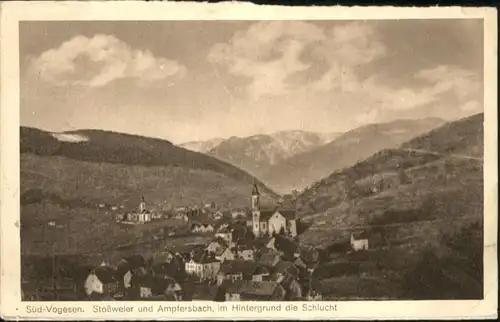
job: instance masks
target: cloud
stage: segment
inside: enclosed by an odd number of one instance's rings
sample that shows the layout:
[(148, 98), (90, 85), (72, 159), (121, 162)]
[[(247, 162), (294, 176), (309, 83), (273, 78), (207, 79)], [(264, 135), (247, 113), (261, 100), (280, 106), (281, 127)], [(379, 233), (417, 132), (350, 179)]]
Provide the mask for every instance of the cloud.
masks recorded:
[(414, 77), (427, 81), (431, 86), (429, 89), (433, 95), (439, 95), (447, 93), (453, 93), (459, 100), (463, 100), (473, 96), (477, 96), (482, 90), (482, 85), (478, 75), (472, 72), (456, 66), (442, 65), (436, 67), (419, 71)]
[(358, 89), (359, 83), (356, 74), (356, 69), (370, 63), (386, 54), (386, 49), (384, 45), (380, 40), (378, 35), (373, 25), (361, 22), (353, 22), (336, 26), (327, 31), (324, 43), (314, 48), (313, 53), (318, 59), (324, 61), (328, 64), (329, 68), (323, 75), (321, 79), (309, 85), (309, 89), (313, 89), (327, 91), (334, 89), (339, 89), (343, 91), (353, 91)]
[(418, 85), (397, 87), (386, 85), (378, 76), (373, 76), (360, 83), (357, 92), (360, 96), (367, 96), (372, 100), (371, 111), (364, 114), (358, 120), (361, 124), (367, 117), (372, 121), (399, 113), (403, 113), (427, 106), (442, 111), (454, 114), (453, 110), (460, 112), (480, 112), (482, 108), (482, 83), (475, 73), (456, 66), (441, 65), (433, 68), (418, 71), (414, 76), (414, 80), (419, 81)]
[(46, 51), (32, 61), (32, 69), (40, 79), (58, 86), (75, 85), (94, 87), (102, 87), (116, 80), (127, 78), (137, 79), (141, 85), (170, 78), (184, 76), (186, 68), (175, 61), (160, 57), (156, 57), (148, 50), (137, 50), (132, 48), (126, 43), (111, 35), (98, 34), (92, 37), (77, 36), (55, 48)]
[[(364, 22), (342, 22), (328, 28), (308, 22), (288, 21), (256, 22), (245, 30), (237, 32), (228, 42), (216, 44), (209, 52), (208, 59), (215, 69), (221, 68), (232, 77), (242, 77), (247, 80), (244, 87), (249, 99), (258, 100), (260, 105), (272, 106), (273, 110), (289, 114), (292, 108), (302, 109), (301, 104), (328, 118), (337, 115), (348, 115), (357, 125), (382, 121), (397, 117), (406, 117), (420, 109), (435, 109), (434, 115), (445, 118), (447, 114), (465, 113), (481, 110), (482, 83), (477, 74), (460, 66), (445, 65), (429, 66), (412, 74), (392, 76), (384, 71), (382, 62), (391, 50), (390, 43), (384, 43), (376, 24)], [(271, 103), (273, 97), (281, 104)], [(353, 116), (350, 110), (357, 110)], [(240, 113), (244, 105), (240, 104)]]
[(292, 21), (275, 21), (271, 22), (260, 22), (253, 24), (245, 31), (237, 32), (229, 43), (218, 43), (209, 52), (208, 59), (212, 64), (222, 66), (231, 74), (248, 78), (251, 82), (247, 88), (249, 95), (256, 97), (268, 94), (278, 95), (286, 93), (293, 89), (285, 82), (290, 75), (307, 70), (310, 66), (301, 60), (300, 56), (308, 45), (324, 38), (323, 30), (309, 23)]
[[(307, 22), (291, 21), (256, 22), (246, 30), (236, 33), (230, 42), (216, 44), (209, 53), (208, 58), (210, 62), (223, 67), (232, 75), (246, 77), (250, 81), (246, 91), (253, 97), (259, 97), (267, 94), (272, 95), (282, 95), (301, 89), (306, 91), (315, 90), (327, 91), (340, 86), (348, 87), (355, 80), (348, 78), (353, 75), (352, 69), (368, 63), (384, 54), (385, 48), (378, 38), (373, 28), (367, 24), (359, 22), (343, 24), (327, 30)], [(290, 82), (291, 77), (303, 74), (302, 82)], [(312, 75), (306, 74), (315, 67), (323, 67), (318, 69), (322, 71)]]

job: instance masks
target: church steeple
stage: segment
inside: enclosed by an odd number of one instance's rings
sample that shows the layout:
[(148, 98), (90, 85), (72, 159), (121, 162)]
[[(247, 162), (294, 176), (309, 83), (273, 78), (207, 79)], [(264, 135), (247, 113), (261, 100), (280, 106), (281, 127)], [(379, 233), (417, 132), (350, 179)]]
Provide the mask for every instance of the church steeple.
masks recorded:
[(143, 196), (141, 196), (141, 202), (139, 206), (139, 212), (142, 213), (146, 210), (146, 204), (145, 200)]
[(251, 199), (252, 221), (252, 231), (255, 237), (259, 237), (260, 235), (260, 199), (260, 195), (259, 190), (256, 183), (254, 181)]
[(251, 201), (252, 199), (252, 210), (258, 210), (259, 208), (259, 204), (260, 194), (257, 186), (255, 182), (254, 181), (253, 187)]
[(260, 195), (257, 184), (254, 181), (253, 185), (252, 196), (260, 196)]

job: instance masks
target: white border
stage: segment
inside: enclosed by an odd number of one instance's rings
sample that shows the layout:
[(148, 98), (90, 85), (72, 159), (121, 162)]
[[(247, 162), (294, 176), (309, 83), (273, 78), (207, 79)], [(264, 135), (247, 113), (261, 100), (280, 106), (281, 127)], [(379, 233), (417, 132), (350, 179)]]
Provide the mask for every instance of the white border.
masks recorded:
[[(0, 306), (2, 317), (8, 319), (188, 319), (222, 319), (226, 320), (257, 319), (419, 319), (427, 318), (438, 319), (496, 318), (498, 282), (497, 271), (497, 174), (497, 59), (497, 16), (495, 8), (483, 8), (436, 7), (428, 8), (362, 7), (300, 7), (260, 6), (242, 3), (224, 3), (210, 4), (181, 2), (177, 3), (117, 1), (109, 2), (34, 2), (1, 2), (1, 66), (0, 144), (1, 168), (1, 235), (1, 289)], [(92, 313), (92, 304), (118, 306), (126, 304), (139, 307), (141, 302), (62, 302), (20, 303), (20, 263), (19, 210), (19, 38), (18, 22), (22, 20), (269, 20), (317, 20), (428, 19), (435, 18), (484, 19), (484, 27), (485, 149), (484, 178), (485, 206), (484, 301), (363, 301), (337, 302), (336, 312), (318, 312), (284, 311), (288, 302), (282, 303), (282, 313), (236, 313), (231, 311), (214, 313), (178, 313), (171, 315), (158, 313), (114, 314)], [(63, 307), (74, 305), (85, 307), (86, 313), (61, 315), (49, 312), (27, 314), (27, 305)], [(295, 302), (300, 307), (314, 302)], [(262, 307), (280, 303), (262, 303)], [(182, 302), (182, 306), (188, 307), (191, 302)], [(332, 302), (316, 302), (323, 305)], [(160, 303), (146, 302), (156, 306)], [(179, 305), (178, 302), (165, 305)]]

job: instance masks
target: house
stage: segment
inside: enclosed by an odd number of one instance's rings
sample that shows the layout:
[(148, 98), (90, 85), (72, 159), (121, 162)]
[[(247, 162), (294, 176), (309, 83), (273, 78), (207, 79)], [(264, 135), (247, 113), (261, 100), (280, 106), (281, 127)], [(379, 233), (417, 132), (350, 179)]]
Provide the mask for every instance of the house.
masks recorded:
[(151, 211), (146, 208), (146, 204), (144, 198), (145, 197), (141, 197), (141, 202), (140, 202), (138, 211), (134, 211), (123, 214), (118, 214), (116, 218), (118, 222), (121, 217), (121, 221), (125, 221), (131, 223), (142, 224), (153, 221), (152, 220), (154, 215)]
[(223, 213), (219, 210), (212, 214), (212, 218), (215, 220), (219, 220), (223, 218)]
[(216, 233), (215, 236), (221, 238), (227, 242), (229, 244), (233, 243), (232, 242), (233, 236), (232, 231), (228, 228), (227, 224), (226, 226), (221, 228), (221, 227), (218, 228)]
[(221, 263), (221, 267), (217, 275), (217, 285), (221, 285), (225, 280), (236, 281), (236, 280), (251, 279), (252, 275), (255, 270), (257, 266), (254, 261), (240, 260), (226, 260), (225, 262)]
[(259, 281), (238, 280), (233, 282), (227, 281), (227, 286), (225, 289), (225, 297), (226, 301), (282, 301), (285, 296), (285, 291), (279, 283), (270, 281)]
[(191, 231), (194, 233), (204, 232), (204, 226), (203, 228), (202, 224), (198, 223), (193, 223), (191, 226)]
[(197, 223), (193, 223), (191, 226), (191, 231), (194, 233), (206, 233), (213, 232), (214, 230), (214, 226), (211, 224)]
[(215, 280), (221, 264), (215, 257), (211, 256), (206, 252), (199, 252), (193, 256), (190, 260), (185, 262), (185, 270), (187, 274), (197, 277), (201, 280), (207, 280), (211, 281)]
[(305, 299), (308, 301), (321, 301), (323, 298), (321, 293), (317, 291), (313, 290), (311, 290), (306, 294)]
[(253, 242), (255, 249), (261, 252), (276, 251), (277, 251), (276, 244), (276, 240), (274, 236), (264, 236), (266, 237), (261, 237), (257, 239)]
[(215, 229), (213, 225), (211, 224), (203, 224), (203, 229), (205, 233), (207, 233), (214, 232)]
[(238, 259), (247, 260), (254, 260), (254, 250), (251, 248), (245, 247), (241, 247), (243, 248), (237, 249), (237, 257)]
[(219, 232), (215, 234), (215, 236), (222, 239), (226, 241), (229, 246), (232, 242), (232, 233), (228, 231), (226, 232)]
[(269, 269), (264, 266), (260, 265), (257, 265), (257, 267), (253, 273), (252, 276), (252, 281), (266, 281), (270, 280), (270, 274)]
[(155, 284), (155, 278), (150, 275), (143, 276), (135, 275), (134, 275), (132, 279), (132, 287), (135, 292), (134, 293), (133, 297), (141, 299), (148, 298), (153, 296), (153, 288)]
[(177, 212), (173, 215), (173, 219), (181, 220), (186, 222), (190, 220), (189, 219), (185, 212)]
[(160, 282), (159, 285), (160, 289), (162, 289), (164, 294), (168, 296), (170, 295), (172, 297), (177, 301), (181, 301), (182, 299), (182, 288), (179, 283), (178, 283), (173, 279), (169, 278), (171, 279), (166, 279)]
[(234, 219), (239, 219), (246, 218), (247, 216), (247, 211), (246, 209), (236, 208), (238, 209), (233, 209), (231, 212), (231, 218)]
[(251, 199), (251, 204), (252, 216), (251, 221), (252, 231), (255, 237), (277, 234), (283, 234), (292, 237), (297, 236), (296, 221), (296, 214), (295, 210), (288, 210), (276, 208), (272, 210), (262, 210), (260, 207), (260, 194), (257, 185), (254, 183)]
[(230, 231), (229, 224), (230, 223), (224, 222), (226, 223), (221, 223), (218, 227), (216, 231), (219, 232), (221, 232)]
[(211, 241), (205, 248), (206, 251), (210, 253), (214, 253), (215, 254), (219, 249), (224, 248), (218, 241)]
[(143, 276), (134, 276), (132, 280), (132, 287), (134, 291), (131, 297), (138, 299), (150, 299), (157, 296), (160, 296), (172, 298), (175, 300), (181, 300), (182, 296), (182, 288), (174, 279), (170, 278), (157, 278), (152, 275), (147, 274)]
[(215, 253), (215, 259), (221, 262), (223, 262), (227, 260), (234, 260), (235, 258), (234, 254), (233, 253), (229, 247), (224, 247), (226, 248), (218, 249)]
[(229, 245), (226, 240), (223, 239), (219, 237), (216, 237), (215, 239), (208, 243), (208, 245), (204, 249), (210, 253), (217, 253), (219, 250), (227, 248)]
[(164, 216), (160, 213), (152, 213), (151, 218), (153, 220), (161, 220), (163, 217)]
[(361, 232), (352, 232), (350, 236), (350, 243), (353, 250), (356, 251), (364, 250), (368, 250), (369, 246), (368, 238), (365, 232), (363, 231), (359, 231)]
[(90, 272), (90, 273), (85, 281), (84, 286), (85, 292), (87, 296), (97, 295), (100, 296), (109, 296), (114, 297), (120, 290), (120, 284), (116, 272), (113, 268), (106, 266), (100, 266)]

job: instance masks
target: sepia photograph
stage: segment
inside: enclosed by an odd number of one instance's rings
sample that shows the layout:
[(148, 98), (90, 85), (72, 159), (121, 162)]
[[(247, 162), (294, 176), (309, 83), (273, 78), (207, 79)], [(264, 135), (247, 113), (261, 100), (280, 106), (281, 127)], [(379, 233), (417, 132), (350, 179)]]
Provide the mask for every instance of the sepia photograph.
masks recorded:
[(485, 21), (479, 18), (381, 19), (247, 19), (125, 20), (87, 19), (27, 20), (18, 22), (19, 151), (19, 216), (20, 302), (138, 301), (191, 302), (292, 302), (313, 303), (325, 311), (327, 302), (380, 301), (485, 300), (485, 193), (485, 42)]

